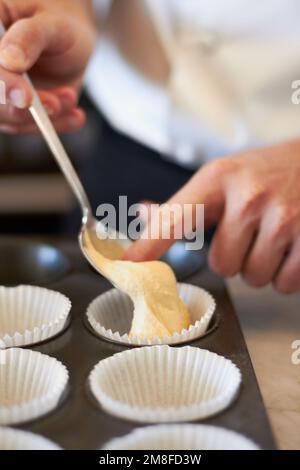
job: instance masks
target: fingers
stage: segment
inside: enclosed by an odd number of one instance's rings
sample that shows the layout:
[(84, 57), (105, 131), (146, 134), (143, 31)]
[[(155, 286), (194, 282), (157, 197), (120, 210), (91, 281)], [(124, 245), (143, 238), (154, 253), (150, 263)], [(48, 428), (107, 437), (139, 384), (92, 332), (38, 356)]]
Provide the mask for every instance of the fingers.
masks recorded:
[[(63, 15), (52, 14), (44, 11), (24, 10), (24, 5), (20, 7), (26, 17), (15, 21), (1, 39), (0, 44), (0, 80), (5, 87), (7, 102), (20, 109), (28, 109), (32, 100), (32, 94), (29, 85), (20, 74), (28, 71), (37, 63), (38, 59), (46, 61), (42, 64), (41, 74), (47, 74), (49, 83), (58, 83), (54, 81), (60, 75), (61, 71), (69, 63), (65, 58), (65, 54), (71, 49), (75, 42), (75, 28), (71, 28), (71, 22), (66, 21)], [(52, 63), (49, 72), (47, 64)], [(54, 107), (53, 113), (59, 112)], [(55, 68), (53, 68), (53, 61), (55, 61)], [(46, 57), (41, 57), (44, 52)], [(6, 15), (2, 12), (1, 17)], [(52, 66), (52, 76), (50, 72)]]
[[(0, 106), (0, 123), (3, 125), (24, 125), (32, 123), (32, 118), (28, 110), (18, 109), (14, 105), (9, 103), (10, 104)], [(58, 98), (53, 94), (46, 92), (40, 92), (39, 94), (42, 101), (49, 115), (52, 116), (59, 115), (62, 111), (62, 106)]]
[(172, 245), (175, 240), (171, 238), (167, 239), (157, 238), (159, 239), (147, 238), (141, 238), (134, 243), (126, 252), (122, 260), (139, 261), (146, 261), (150, 260), (159, 259)]
[(31, 103), (32, 99), (32, 94), (28, 83), (24, 80), (22, 76), (9, 72), (2, 67), (0, 67), (0, 76), (2, 96), (2, 100), (1, 107), (3, 106), (3, 98), (6, 103), (9, 103), (16, 107), (20, 109), (25, 109), (29, 107)]
[(152, 211), (155, 206), (155, 211), (157, 208), (158, 204), (152, 201), (148, 200), (144, 200), (139, 203), (139, 218), (146, 224), (150, 222), (151, 216), (151, 209)]
[(250, 250), (256, 237), (266, 200), (265, 194), (261, 187), (254, 182), (251, 178), (243, 178), (239, 175), (231, 180), (226, 188), (226, 200), (224, 216), (219, 224), (211, 245), (209, 256), (209, 264), (213, 271), (225, 277), (230, 277), (235, 275), (242, 270), (245, 260)]
[(69, 87), (61, 87), (50, 91), (52, 92), (51, 93), (55, 95), (59, 100), (61, 104), (62, 110), (66, 111), (67, 110), (71, 109), (77, 105), (78, 99), (78, 93), (73, 88)]
[(299, 233), (299, 217), (297, 207), (275, 204), (268, 206), (262, 211), (260, 209), (262, 198), (249, 198), (247, 204), (240, 194), (240, 202), (238, 206), (227, 201), (228, 207), (218, 229), (212, 244), (209, 258), (212, 269), (223, 276), (231, 276), (241, 271), (247, 283), (254, 287), (261, 287), (273, 282), (278, 290), (288, 293), (296, 291), (300, 286), (300, 261), (299, 257), (300, 243), (294, 244), (286, 260), (286, 254), (290, 248), (295, 233)]
[[(57, 15), (53, 16), (47, 13), (40, 13), (30, 17), (16, 21), (2, 38), (0, 44), (0, 79), (5, 86), (6, 100), (15, 107), (21, 109), (25, 109), (29, 108), (32, 100), (32, 93), (29, 85), (20, 74), (29, 70), (37, 61), (43, 52), (49, 53), (48, 61), (56, 53), (58, 57), (72, 46), (74, 33), (70, 32), (68, 27), (61, 17), (61, 20)], [(59, 112), (54, 102), (52, 110), (50, 102), (49, 113), (56, 114)], [(70, 99), (67, 95), (66, 89), (61, 89), (58, 93), (64, 93), (64, 99)], [(56, 71), (56, 75), (59, 75), (60, 66)], [(54, 101), (52, 96), (49, 101)], [(51, 77), (49, 77), (49, 83), (51, 83)], [(57, 98), (62, 98), (57, 94)], [(1, 123), (5, 125), (6, 121)]]
[[(75, 108), (68, 112), (57, 117), (52, 118), (53, 125), (59, 133), (64, 133), (73, 132), (81, 129), (85, 125), (86, 117), (84, 111), (79, 108)], [(0, 131), (13, 135), (17, 134), (21, 135), (26, 134), (36, 134), (40, 132), (37, 127), (32, 120), (31, 123), (15, 125), (5, 124), (0, 125)]]
[(289, 222), (287, 212), (282, 210), (282, 208), (272, 207), (264, 213), (258, 235), (254, 244), (242, 269), (243, 276), (248, 283), (254, 287), (262, 287), (273, 281), (291, 243), (292, 236), (291, 223)]
[(66, 26), (66, 22), (57, 15), (53, 15), (43, 12), (28, 18), (18, 20), (11, 26), (1, 40), (0, 47), (0, 64), (9, 71), (20, 73), (28, 71), (36, 62), (44, 51), (60, 54), (70, 48), (73, 43), (73, 34)]
[[(139, 214), (146, 226), (141, 236), (141, 238), (130, 247), (125, 254), (124, 259), (135, 261), (156, 259), (160, 258), (165, 251), (171, 246), (174, 241), (172, 234), (171, 222), (167, 229), (170, 227), (169, 233), (164, 237), (162, 233), (163, 229), (162, 226), (168, 216), (166, 213), (166, 209), (172, 205), (170, 204), (165, 204), (162, 206), (158, 206), (158, 204), (151, 204), (147, 203), (139, 206)], [(170, 223), (171, 221), (171, 215), (170, 217)], [(181, 216), (179, 220), (180, 223)]]
[[(1, 116), (5, 115), (5, 104), (10, 105), (18, 109), (27, 109), (30, 107), (32, 100), (32, 94), (29, 85), (23, 78), (23, 77), (17, 74), (9, 72), (1, 67), (0, 68), (1, 95), (0, 112)], [(61, 106), (63, 110), (66, 106), (70, 108), (76, 106), (78, 98), (77, 93), (72, 87), (61, 87), (50, 91), (40, 91), (40, 97), (42, 101), (46, 106), (53, 107), (53, 113), (58, 113), (59, 111), (58, 107)]]
[[(224, 201), (223, 180), (229, 170), (224, 161), (219, 161), (204, 167), (180, 190), (168, 201), (167, 205), (162, 206), (154, 215), (151, 219), (140, 240), (134, 243), (125, 254), (124, 259), (135, 261), (158, 259), (174, 242), (178, 238), (174, 236), (178, 232), (177, 228), (182, 229), (184, 222), (184, 216), (187, 212), (193, 221), (188, 221), (194, 230), (197, 224), (197, 204), (204, 204), (206, 221), (210, 224), (218, 220), (222, 212)], [(178, 205), (181, 209), (181, 215), (173, 217), (173, 219), (165, 217), (165, 212), (166, 206), (170, 208)], [(166, 229), (166, 223), (169, 223), (169, 236), (164, 237), (164, 229)], [(191, 207), (191, 211), (185, 212), (185, 208)]]
[[(32, 93), (28, 84), (23, 77), (15, 73), (9, 72), (0, 66), (1, 97), (0, 110), (0, 116), (2, 117), (6, 115), (5, 103), (21, 110), (29, 108), (32, 101)], [(72, 87), (62, 87), (49, 91), (40, 91), (40, 97), (42, 101), (49, 109), (53, 108), (53, 114), (58, 113), (61, 105), (62, 110), (66, 107), (75, 107), (78, 99), (77, 93)], [(1, 117), (0, 122), (2, 122)]]
[[(53, 118), (58, 118), (64, 116), (66, 117), (71, 111), (77, 107), (77, 92), (71, 88), (66, 87), (62, 87), (49, 91), (42, 90), (38, 92), (39, 96), (49, 115)], [(16, 133), (17, 129), (22, 127), (25, 131), (26, 126), (34, 124), (33, 123), (31, 115), (27, 109), (26, 110), (17, 108), (8, 100), (8, 105), (0, 105), (0, 122), (2, 127), (2, 131), (6, 130), (7, 132)]]
[(242, 268), (246, 256), (255, 236), (256, 225), (256, 221), (250, 220), (241, 220), (238, 213), (233, 206), (229, 206), (226, 210), (213, 239), (209, 253), (209, 263), (212, 270), (221, 275), (227, 277), (235, 276)]
[(67, 87), (62, 87), (48, 91), (42, 90), (38, 92), (41, 100), (47, 111), (49, 115), (57, 117), (65, 114), (69, 112), (73, 109), (77, 109), (78, 96), (77, 92), (73, 88)]
[(274, 281), (274, 285), (278, 291), (285, 294), (289, 294), (294, 293), (300, 290), (300, 238), (298, 237), (294, 242), (290, 251), (283, 263)]

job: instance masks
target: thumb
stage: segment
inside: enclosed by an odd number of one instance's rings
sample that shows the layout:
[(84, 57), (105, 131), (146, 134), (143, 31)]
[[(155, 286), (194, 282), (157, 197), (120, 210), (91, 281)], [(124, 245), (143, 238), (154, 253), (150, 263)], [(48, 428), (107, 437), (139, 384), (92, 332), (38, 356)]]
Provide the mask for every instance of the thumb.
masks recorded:
[[(126, 252), (123, 259), (134, 261), (140, 261), (160, 258), (175, 241), (176, 228), (180, 227), (182, 229), (184, 222), (183, 218), (185, 214), (192, 217), (192, 227), (195, 231), (197, 221), (196, 214), (198, 204), (204, 204), (205, 222), (206, 228), (219, 221), (223, 211), (224, 201), (224, 195), (223, 184), (224, 176), (223, 172), (218, 170), (220, 165), (214, 163), (205, 166), (196, 173), (187, 184), (180, 189), (167, 203), (161, 206), (151, 219), (140, 239), (133, 244)], [(178, 212), (179, 218), (175, 215), (170, 217), (166, 217), (166, 210), (171, 210), (177, 206), (183, 209)], [(185, 213), (185, 205), (189, 205), (189, 210)], [(165, 231), (167, 222), (169, 230)], [(165, 237), (166, 232), (171, 236)]]
[(28, 71), (37, 61), (44, 51), (55, 54), (61, 53), (72, 46), (72, 36), (71, 32), (66, 30), (66, 22), (58, 16), (44, 12), (25, 19), (21, 19), (15, 22), (1, 39), (0, 48), (0, 65), (10, 71), (20, 73)]

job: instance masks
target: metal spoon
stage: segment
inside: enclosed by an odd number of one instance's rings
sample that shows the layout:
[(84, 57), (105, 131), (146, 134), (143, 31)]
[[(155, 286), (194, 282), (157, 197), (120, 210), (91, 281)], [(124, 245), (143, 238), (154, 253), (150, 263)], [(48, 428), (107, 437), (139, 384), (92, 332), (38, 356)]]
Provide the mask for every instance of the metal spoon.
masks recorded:
[[(97, 227), (101, 229), (101, 232), (105, 232), (106, 228), (93, 216), (91, 206), (88, 197), (82, 184), (58, 135), (39, 97), (28, 75), (23, 73), (24, 78), (28, 83), (32, 92), (33, 100), (29, 110), (46, 142), (49, 148), (56, 160), (78, 202), (82, 211), (82, 226), (78, 237), (81, 250), (86, 259), (93, 267), (97, 271), (103, 274), (99, 268), (89, 256), (84, 244), (84, 236), (87, 231), (97, 233)], [(131, 242), (128, 238), (124, 240), (124, 236), (120, 237), (117, 231), (110, 228), (108, 231), (108, 238), (112, 238), (125, 248), (129, 246)], [(5, 34), (5, 29), (3, 24), (0, 20), (0, 37)]]

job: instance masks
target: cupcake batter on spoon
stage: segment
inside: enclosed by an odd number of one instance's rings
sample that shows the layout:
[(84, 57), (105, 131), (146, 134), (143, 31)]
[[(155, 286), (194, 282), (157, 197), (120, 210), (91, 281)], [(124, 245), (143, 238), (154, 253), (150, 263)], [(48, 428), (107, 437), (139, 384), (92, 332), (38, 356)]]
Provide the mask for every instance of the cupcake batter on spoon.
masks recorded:
[(138, 262), (140, 263), (120, 260), (125, 251), (123, 247), (114, 240), (100, 240), (94, 231), (87, 230), (84, 234), (83, 239), (84, 246), (93, 264), (97, 266), (103, 275), (115, 286), (130, 297), (134, 305), (134, 316), (129, 336), (150, 339), (154, 337), (171, 336), (176, 332), (180, 333), (184, 328), (188, 328), (190, 324), (190, 319), (188, 310), (178, 295), (175, 275), (172, 270), (166, 263), (160, 261)]

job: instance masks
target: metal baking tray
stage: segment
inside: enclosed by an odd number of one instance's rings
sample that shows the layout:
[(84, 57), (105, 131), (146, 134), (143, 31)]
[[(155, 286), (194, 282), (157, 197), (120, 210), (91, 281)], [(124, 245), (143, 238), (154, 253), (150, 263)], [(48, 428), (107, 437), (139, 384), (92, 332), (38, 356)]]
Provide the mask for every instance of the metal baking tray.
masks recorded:
[[(47, 249), (39, 261), (44, 265), (40, 281), (36, 279), (32, 284), (41, 285), (60, 291), (72, 300), (71, 320), (67, 329), (61, 334), (45, 343), (30, 348), (55, 357), (68, 367), (70, 375), (70, 384), (58, 408), (49, 414), (36, 420), (16, 427), (43, 435), (51, 439), (65, 449), (99, 449), (111, 438), (123, 435), (144, 424), (125, 421), (103, 411), (93, 399), (87, 385), (87, 378), (94, 365), (101, 360), (128, 348), (98, 338), (86, 327), (85, 316), (86, 308), (95, 297), (111, 288), (110, 284), (90, 268), (84, 259), (75, 240), (63, 239), (43, 239), (37, 241), (50, 244), (58, 250), (56, 254), (49, 252), (50, 259), (47, 259)], [(229, 358), (240, 368), (242, 375), (242, 386), (237, 398), (227, 410), (201, 422), (225, 427), (239, 432), (252, 439), (263, 449), (275, 449), (276, 446), (251, 362), (241, 329), (223, 281), (204, 267), (183, 281), (200, 286), (210, 291), (216, 299), (217, 303), (216, 317), (208, 335), (191, 343), (192, 346), (207, 349)], [(10, 263), (9, 282), (3, 282), (5, 276), (1, 275), (1, 281), (5, 284), (17, 284), (23, 282), (22, 275), (30, 281), (22, 266), (21, 272), (17, 264), (14, 280), (14, 264)], [(31, 270), (31, 262), (35, 263), (34, 275), (38, 271), (36, 267), (37, 257), (32, 255), (25, 257), (29, 274)], [(28, 240), (16, 240), (17, 245), (22, 248), (20, 254), (28, 249)], [(5, 246), (6, 241), (2, 239), (0, 245), (0, 270), (6, 269), (1, 256), (1, 247)], [(52, 263), (56, 258), (59, 262), (57, 277)], [(50, 276), (47, 278), (47, 266), (50, 262)], [(31, 240), (30, 245), (32, 251), (36, 240)]]

